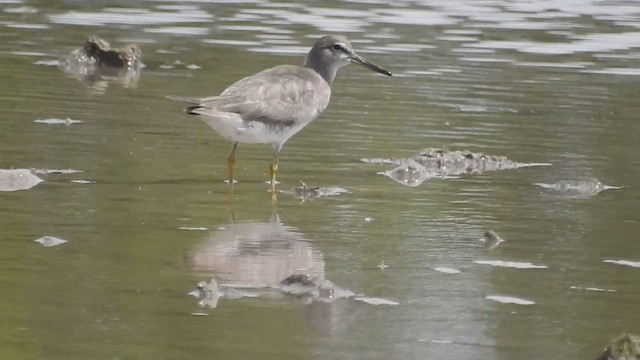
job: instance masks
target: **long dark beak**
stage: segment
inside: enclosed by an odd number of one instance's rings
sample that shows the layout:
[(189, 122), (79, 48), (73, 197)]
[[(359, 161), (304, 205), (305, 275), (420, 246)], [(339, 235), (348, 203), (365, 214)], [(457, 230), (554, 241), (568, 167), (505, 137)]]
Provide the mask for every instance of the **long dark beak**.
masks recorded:
[(360, 65), (371, 70), (388, 76), (392, 76), (392, 75), (389, 71), (382, 68), (376, 65), (362, 57), (358, 55), (353, 52), (352, 51), (349, 55), (350, 58), (352, 63), (355, 63)]

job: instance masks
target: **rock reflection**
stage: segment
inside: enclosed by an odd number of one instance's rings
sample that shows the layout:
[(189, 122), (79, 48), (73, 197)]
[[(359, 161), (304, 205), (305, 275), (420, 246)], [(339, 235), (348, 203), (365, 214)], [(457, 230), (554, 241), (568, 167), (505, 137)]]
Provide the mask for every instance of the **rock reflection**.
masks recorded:
[(216, 308), (220, 298), (233, 299), (237, 299), (245, 297), (256, 297), (259, 295), (247, 292), (243, 292), (237, 289), (230, 287), (220, 287), (215, 279), (211, 279), (210, 282), (200, 281), (195, 289), (187, 294), (190, 295), (198, 299), (198, 304), (203, 307)]
[(45, 236), (35, 240), (33, 241), (37, 242), (46, 247), (53, 247), (67, 243), (68, 241), (64, 239), (59, 238), (52, 236)]
[(114, 81), (127, 88), (136, 86), (139, 79), (141, 70), (143, 66), (141, 59), (142, 53), (140, 48), (136, 45), (130, 44), (120, 49), (112, 49), (109, 43), (102, 39), (96, 37), (92, 37), (87, 40), (82, 48), (74, 50), (65, 58), (60, 63), (60, 67), (67, 73), (85, 83), (89, 88), (98, 93), (105, 93), (110, 81)]
[(303, 182), (299, 186), (289, 190), (282, 190), (281, 192), (287, 195), (291, 195), (299, 199), (303, 202), (310, 201), (320, 198), (341, 195), (349, 192), (348, 190), (343, 188), (337, 187), (319, 187), (311, 186)]
[(362, 162), (370, 163), (398, 165), (395, 169), (378, 173), (388, 177), (405, 186), (414, 187), (418, 186), (428, 179), (435, 178), (445, 179), (466, 174), (480, 174), (490, 171), (506, 170), (537, 166), (550, 166), (550, 163), (522, 163), (511, 160), (504, 156), (489, 155), (462, 150), (450, 151), (446, 149), (427, 148), (415, 156), (409, 158), (397, 159), (369, 158), (361, 159)]
[(597, 179), (593, 178), (593, 179), (561, 181), (549, 184), (545, 183), (534, 183), (534, 185), (541, 187), (545, 189), (549, 189), (564, 193), (568, 195), (589, 197), (590, 196), (594, 196), (605, 190), (619, 190), (621, 187), (607, 185), (603, 184)]
[(487, 249), (493, 249), (495, 248), (503, 242), (505, 241), (505, 240), (499, 237), (498, 234), (493, 231), (489, 230), (490, 231), (485, 232), (484, 237), (479, 240), (482, 241), (484, 245)]
[(26, 190), (31, 188), (44, 181), (37, 176), (36, 177), (35, 171), (31, 169), (0, 169), (0, 191), (11, 191)]

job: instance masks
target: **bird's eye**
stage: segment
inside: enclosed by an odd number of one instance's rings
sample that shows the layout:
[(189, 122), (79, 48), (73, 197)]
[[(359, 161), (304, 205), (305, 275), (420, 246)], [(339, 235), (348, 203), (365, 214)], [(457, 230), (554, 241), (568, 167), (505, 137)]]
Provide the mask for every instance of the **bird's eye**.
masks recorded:
[(342, 50), (342, 46), (339, 44), (334, 44), (333, 47), (334, 50), (338, 51)]

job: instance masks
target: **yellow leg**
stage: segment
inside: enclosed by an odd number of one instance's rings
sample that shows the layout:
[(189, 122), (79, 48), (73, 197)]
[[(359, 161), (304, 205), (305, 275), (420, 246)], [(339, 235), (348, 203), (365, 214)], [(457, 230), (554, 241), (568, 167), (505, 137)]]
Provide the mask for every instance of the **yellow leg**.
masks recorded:
[(228, 182), (231, 187), (234, 183), (234, 179), (233, 174), (234, 174), (235, 156), (235, 151), (239, 143), (235, 142), (228, 156)]
[(272, 162), (270, 166), (270, 178), (271, 190), (272, 196), (275, 196), (275, 188), (276, 176), (278, 168), (278, 153), (274, 151)]

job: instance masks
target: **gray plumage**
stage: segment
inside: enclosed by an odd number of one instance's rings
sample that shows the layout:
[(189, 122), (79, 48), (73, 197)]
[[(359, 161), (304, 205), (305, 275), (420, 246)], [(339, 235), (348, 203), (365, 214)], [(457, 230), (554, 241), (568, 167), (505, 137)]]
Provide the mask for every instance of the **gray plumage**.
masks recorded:
[(341, 36), (324, 36), (316, 42), (306, 57), (304, 66), (282, 65), (271, 68), (242, 79), (230, 86), (218, 96), (196, 99), (172, 98), (176, 100), (186, 100), (194, 104), (186, 109), (187, 114), (197, 115), (220, 135), (234, 143), (229, 158), (229, 179), (232, 180), (235, 149), (239, 143), (272, 144), (274, 155), (271, 170), (272, 191), (274, 190), (275, 174), (277, 170), (277, 156), (286, 141), (315, 119), (327, 108), (331, 95), (331, 85), (339, 68), (353, 62), (390, 77), (391, 73), (371, 63), (354, 52), (349, 41)]

